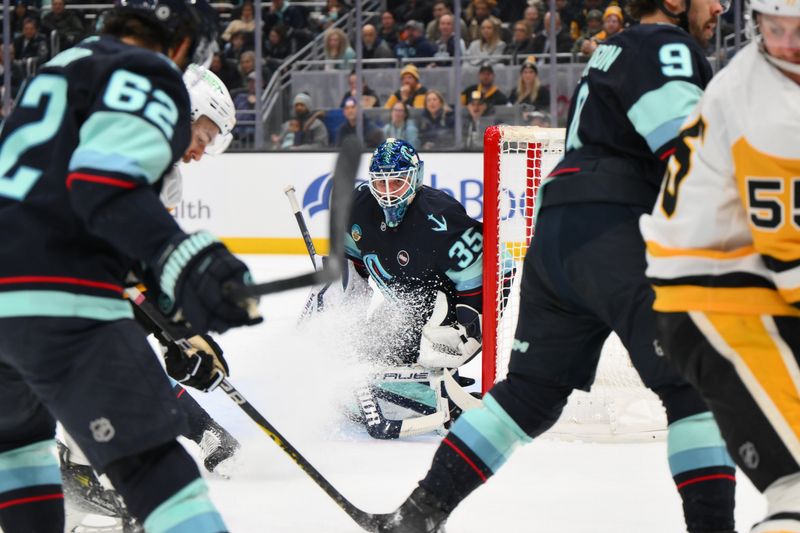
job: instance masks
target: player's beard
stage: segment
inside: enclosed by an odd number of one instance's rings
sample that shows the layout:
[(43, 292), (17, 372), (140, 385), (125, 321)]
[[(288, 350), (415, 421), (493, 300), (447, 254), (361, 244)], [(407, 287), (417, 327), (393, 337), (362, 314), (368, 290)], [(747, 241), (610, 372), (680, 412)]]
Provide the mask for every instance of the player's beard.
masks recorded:
[(707, 47), (711, 38), (714, 34), (714, 31), (718, 22), (718, 17), (710, 17), (699, 22), (689, 17), (689, 32), (693, 37), (703, 48)]

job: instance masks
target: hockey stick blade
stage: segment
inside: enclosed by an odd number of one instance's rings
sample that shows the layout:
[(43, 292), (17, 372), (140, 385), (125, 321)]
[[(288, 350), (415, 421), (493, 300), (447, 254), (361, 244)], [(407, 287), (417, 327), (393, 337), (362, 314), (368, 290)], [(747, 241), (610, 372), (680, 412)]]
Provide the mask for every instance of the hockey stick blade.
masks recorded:
[(349, 219), (354, 187), (362, 152), (361, 144), (355, 136), (349, 136), (345, 140), (339, 153), (333, 177), (333, 188), (331, 196), (330, 223), (330, 245), (329, 258), (322, 270), (284, 279), (253, 285), (229, 285), (225, 287), (226, 294), (229, 298), (240, 301), (255, 297), (312, 285), (329, 283), (341, 276), (344, 266), (344, 232)]
[[(377, 531), (379, 517), (384, 515), (368, 513), (360, 509), (353, 504), (343, 495), (293, 446), (266, 419), (227, 379), (223, 379), (219, 386), (232, 401), (238, 405), (271, 439), (279, 447), (337, 504), (361, 527), (367, 531)], [(167, 339), (184, 348), (192, 346), (187, 340), (178, 334), (163, 314), (136, 288), (129, 288), (125, 291), (131, 301), (157, 326), (161, 329)]]

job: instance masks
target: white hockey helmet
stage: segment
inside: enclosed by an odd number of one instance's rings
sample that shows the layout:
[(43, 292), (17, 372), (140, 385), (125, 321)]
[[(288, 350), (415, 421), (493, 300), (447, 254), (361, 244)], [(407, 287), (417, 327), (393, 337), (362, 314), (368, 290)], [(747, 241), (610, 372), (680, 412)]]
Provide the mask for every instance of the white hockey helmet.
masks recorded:
[(747, 19), (746, 30), (750, 38), (759, 42), (760, 49), (768, 61), (780, 69), (796, 74), (800, 74), (800, 65), (772, 56), (765, 48), (762, 35), (758, 25), (757, 14), (771, 15), (781, 17), (800, 17), (800, 3), (795, 0), (749, 0), (749, 7), (748, 11), (749, 21)]
[(234, 105), (228, 90), (218, 76), (201, 66), (192, 63), (186, 70), (183, 77), (191, 102), (191, 118), (193, 122), (197, 120), (202, 116), (206, 116), (219, 128), (220, 132), (211, 144), (206, 147), (206, 153), (213, 155), (220, 154), (226, 150), (232, 139), (232, 131), (236, 122)]

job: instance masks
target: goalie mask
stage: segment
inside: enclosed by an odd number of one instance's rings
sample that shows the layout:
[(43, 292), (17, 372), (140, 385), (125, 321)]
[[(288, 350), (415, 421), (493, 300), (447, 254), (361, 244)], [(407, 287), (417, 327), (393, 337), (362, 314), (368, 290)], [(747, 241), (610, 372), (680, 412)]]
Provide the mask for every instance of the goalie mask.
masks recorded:
[(220, 79), (213, 73), (201, 66), (192, 63), (187, 69), (183, 76), (183, 80), (189, 94), (191, 103), (191, 119), (193, 123), (202, 116), (206, 116), (219, 128), (220, 132), (206, 148), (205, 153), (215, 155), (223, 153), (229, 145), (232, 139), (232, 130), (235, 125), (235, 108), (228, 90)]
[(386, 225), (393, 228), (398, 226), (402, 220), (410, 203), (421, 186), (424, 173), (424, 165), (413, 146), (409, 143), (399, 139), (389, 138), (378, 147), (373, 154), (369, 169), (369, 189), (383, 210)]

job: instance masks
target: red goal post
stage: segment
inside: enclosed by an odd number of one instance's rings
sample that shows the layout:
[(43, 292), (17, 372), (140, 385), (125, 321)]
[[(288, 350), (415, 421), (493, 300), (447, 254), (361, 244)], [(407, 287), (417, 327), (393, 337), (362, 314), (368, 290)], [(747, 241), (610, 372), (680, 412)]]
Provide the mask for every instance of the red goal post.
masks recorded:
[[(522, 261), (535, 231), (535, 215), (540, 187), (565, 152), (565, 129), (517, 126), (491, 126), (484, 133), (484, 213), (482, 389), (484, 393), (505, 376), (516, 327), (519, 301), (519, 283), (522, 272)], [(613, 333), (605, 344), (591, 392), (574, 391), (559, 421), (548, 434), (569, 438), (594, 441), (640, 441), (663, 437), (666, 424), (663, 408), (657, 397), (643, 385), (619, 339)], [(504, 302), (503, 286), (511, 287)]]

